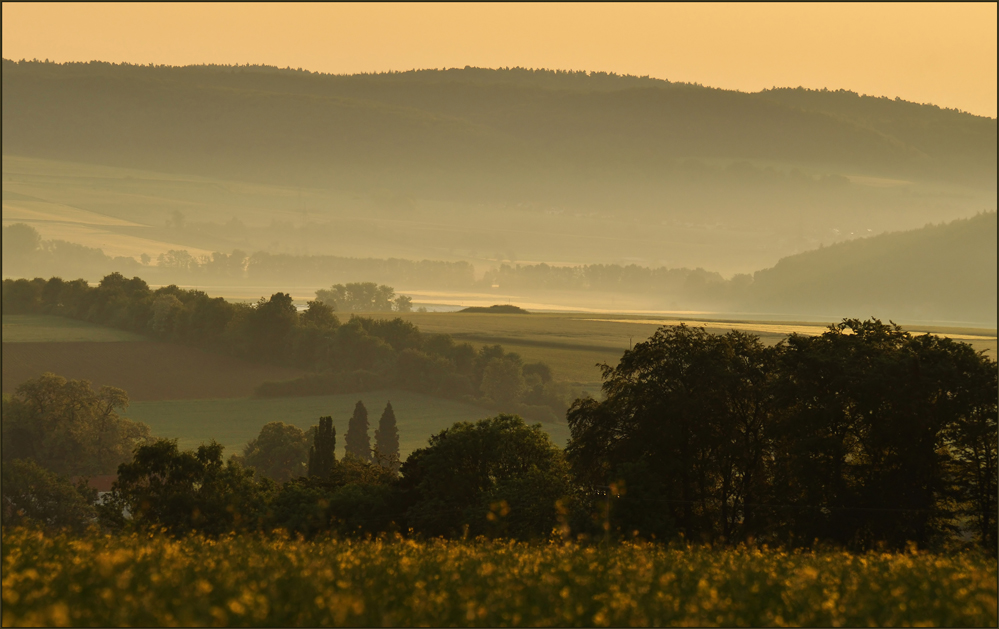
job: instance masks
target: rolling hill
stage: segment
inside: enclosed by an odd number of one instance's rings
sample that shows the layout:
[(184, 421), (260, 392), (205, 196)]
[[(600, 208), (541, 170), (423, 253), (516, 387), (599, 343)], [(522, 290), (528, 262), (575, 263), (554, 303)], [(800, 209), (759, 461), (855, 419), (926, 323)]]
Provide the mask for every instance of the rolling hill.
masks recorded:
[(765, 311), (824, 316), (877, 316), (885, 318), (970, 322), (995, 326), (997, 317), (997, 214), (989, 211), (970, 218), (908, 231), (886, 234), (844, 242), (782, 259), (774, 267), (755, 273), (746, 307)]
[[(337, 76), (257, 66), (146, 67), (103, 63), (63, 64), (3, 61), (4, 190), (61, 206), (77, 206), (137, 225), (103, 225), (100, 230), (212, 251), (251, 250), (461, 260), (486, 267), (502, 260), (559, 263), (625, 263), (713, 268), (725, 273), (750, 272), (823, 243), (965, 217), (996, 205), (996, 120), (938, 107), (841, 92), (777, 89), (752, 94), (640, 77), (596, 73), (474, 68)], [(177, 212), (187, 216), (169, 231), (162, 226)]]

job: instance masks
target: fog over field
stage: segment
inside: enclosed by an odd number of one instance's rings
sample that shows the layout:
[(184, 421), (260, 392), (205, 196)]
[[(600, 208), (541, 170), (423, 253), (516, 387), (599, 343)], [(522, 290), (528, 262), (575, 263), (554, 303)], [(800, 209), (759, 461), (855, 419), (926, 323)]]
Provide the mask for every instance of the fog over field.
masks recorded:
[[(279, 291), (298, 285), (305, 294), (339, 281), (384, 281), (402, 292), (444, 293), (424, 303), (527, 303), (542, 307), (615, 311), (680, 311), (830, 318), (872, 315), (914, 321), (995, 325), (996, 120), (929, 105), (826, 90), (778, 89), (749, 93), (608, 73), (472, 68), (339, 76), (261, 66), (146, 67), (93, 62), (65, 64), (3, 61), (3, 224), (32, 226), (41, 241), (19, 247), (4, 230), (4, 277), (59, 274), (96, 280), (113, 269), (157, 282), (198, 286), (243, 285)], [(911, 236), (871, 237), (915, 229)]]

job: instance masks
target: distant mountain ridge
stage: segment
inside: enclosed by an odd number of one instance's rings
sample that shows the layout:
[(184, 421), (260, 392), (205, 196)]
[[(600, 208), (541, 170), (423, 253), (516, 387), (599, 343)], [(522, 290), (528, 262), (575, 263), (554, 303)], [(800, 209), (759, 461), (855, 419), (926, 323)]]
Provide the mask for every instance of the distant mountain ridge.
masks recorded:
[(655, 174), (672, 161), (691, 158), (770, 160), (807, 163), (833, 163), (883, 176), (921, 177), (996, 185), (996, 120), (927, 105), (858, 96), (847, 92), (773, 90), (751, 94), (646, 78), (589, 73), (473, 68), (339, 76), (257, 67), (196, 66), (176, 67), (3, 61), (3, 153), (170, 169), (185, 168), (216, 176), (259, 177), (312, 183), (406, 171), (434, 175), (440, 168), (467, 175), (506, 174), (524, 178), (537, 171), (550, 178), (628, 174), (632, 179)]

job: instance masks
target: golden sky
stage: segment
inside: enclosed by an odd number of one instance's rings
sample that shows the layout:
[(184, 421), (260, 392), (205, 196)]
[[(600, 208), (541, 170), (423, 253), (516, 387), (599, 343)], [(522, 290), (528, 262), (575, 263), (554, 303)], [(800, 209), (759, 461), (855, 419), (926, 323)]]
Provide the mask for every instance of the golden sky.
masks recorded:
[(497, 67), (512, 66), (611, 71), (748, 91), (777, 86), (844, 88), (867, 94), (927, 102), (996, 118), (997, 102), (997, 12), (996, 3), (960, 4), (455, 4), (39, 4), (3, 2), (2, 56), (9, 59), (93, 60), (180, 65), (205, 63), (273, 65), (336, 73), (348, 73), (464, 66)]

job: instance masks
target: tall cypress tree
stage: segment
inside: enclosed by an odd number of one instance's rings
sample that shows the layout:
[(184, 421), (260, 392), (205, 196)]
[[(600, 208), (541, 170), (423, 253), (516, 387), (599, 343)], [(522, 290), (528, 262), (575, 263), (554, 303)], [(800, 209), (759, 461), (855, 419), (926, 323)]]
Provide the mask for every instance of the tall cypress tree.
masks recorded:
[(362, 401), (357, 401), (352, 417), (349, 421), (345, 439), (346, 445), (346, 456), (353, 457), (362, 461), (371, 462), (371, 447), (369, 433), (368, 413)]
[(375, 431), (375, 451), (379, 464), (395, 472), (400, 469), (399, 438), (396, 419), (392, 405), (388, 402), (379, 421), (378, 427)]
[(331, 416), (320, 417), (320, 423), (315, 433), (314, 444), (310, 449), (308, 467), (308, 473), (310, 477), (326, 478), (330, 476), (336, 462), (335, 455), (336, 435)]

